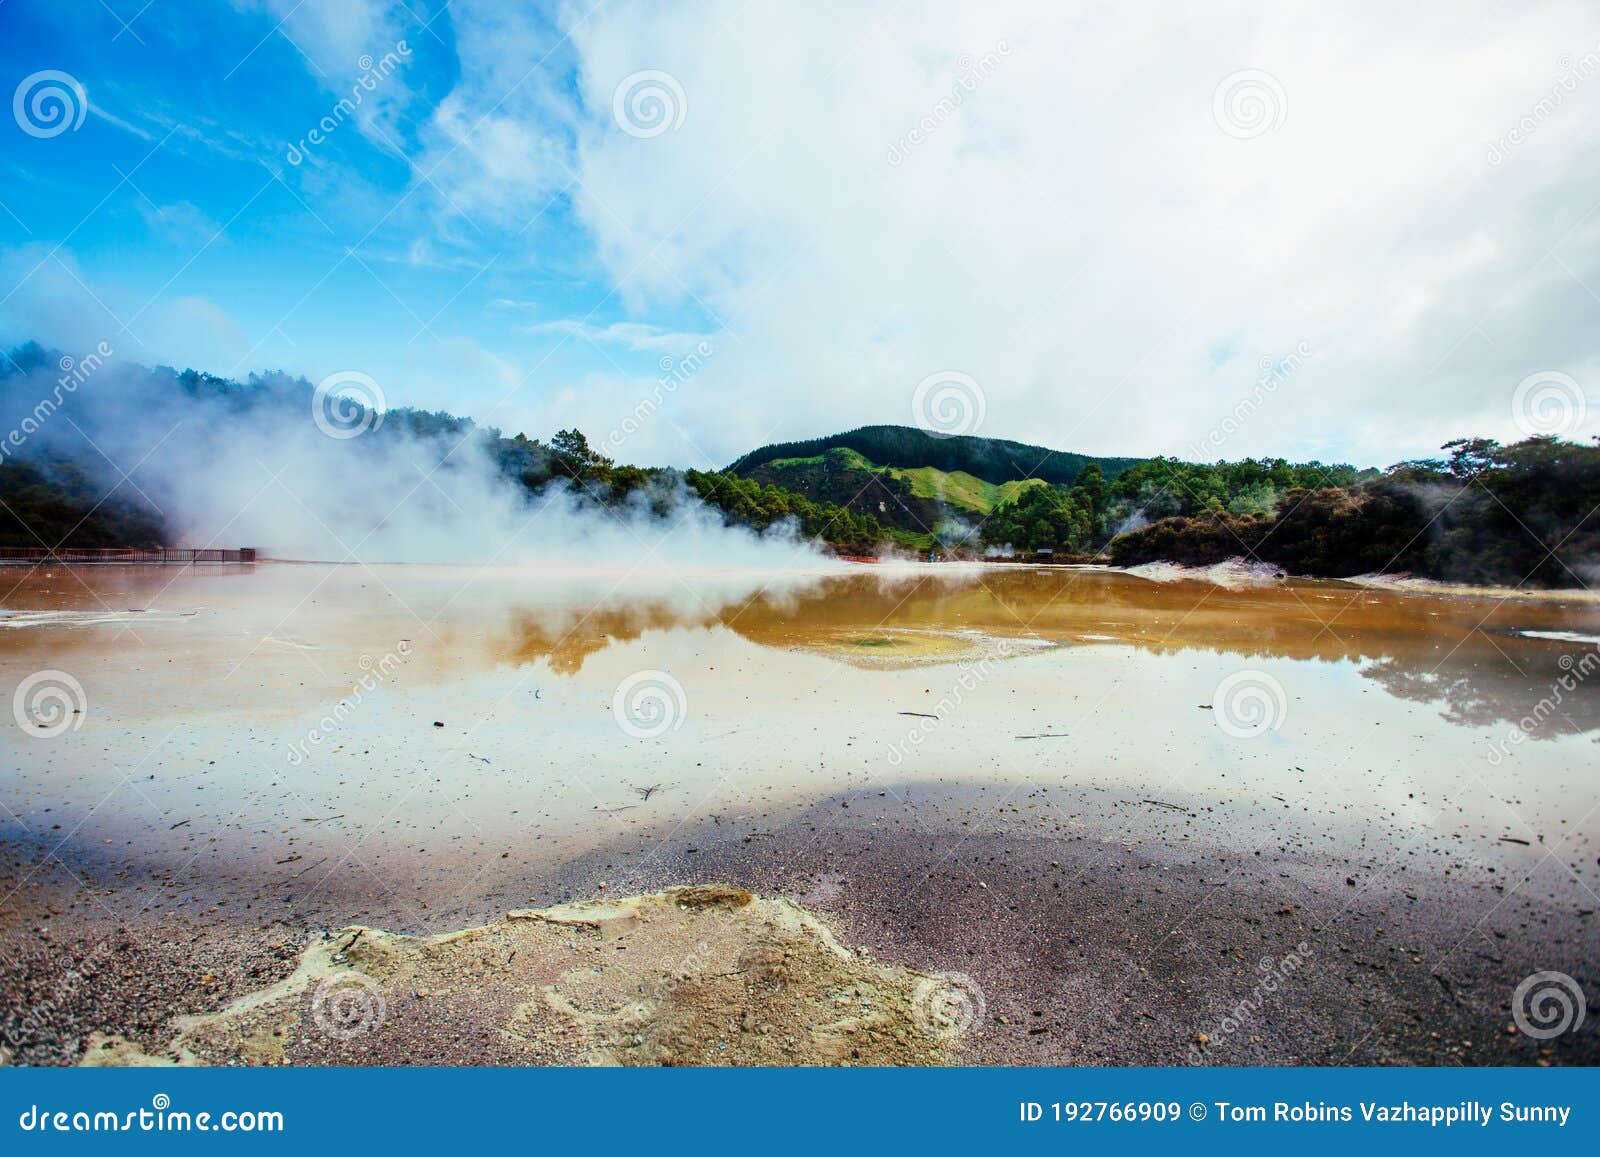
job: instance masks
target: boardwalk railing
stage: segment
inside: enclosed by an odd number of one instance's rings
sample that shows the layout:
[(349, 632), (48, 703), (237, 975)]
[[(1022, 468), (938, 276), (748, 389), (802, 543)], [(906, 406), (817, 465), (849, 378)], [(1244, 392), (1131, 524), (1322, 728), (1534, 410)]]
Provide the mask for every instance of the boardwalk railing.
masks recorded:
[(252, 548), (148, 548), (10, 547), (0, 546), (0, 565), (139, 563), (144, 564), (179, 564), (252, 563), (256, 561), (256, 550)]

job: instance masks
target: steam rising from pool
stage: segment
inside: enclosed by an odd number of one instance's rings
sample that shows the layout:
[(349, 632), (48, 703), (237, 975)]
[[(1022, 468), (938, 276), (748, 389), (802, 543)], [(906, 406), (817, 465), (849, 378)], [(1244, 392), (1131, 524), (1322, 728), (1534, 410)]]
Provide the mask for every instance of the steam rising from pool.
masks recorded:
[(254, 546), (267, 558), (328, 561), (458, 563), (667, 570), (815, 568), (826, 561), (820, 551), (782, 524), (763, 534), (725, 525), (720, 512), (704, 504), (671, 475), (609, 509), (560, 482), (535, 492), (503, 473), (493, 457), (491, 434), (471, 426), (418, 434), (401, 418), (330, 434), (327, 422), (317, 422), (311, 384), (282, 375), (255, 376), (239, 386), (195, 373), (147, 369), (111, 357), (78, 363), (62, 388), (64, 360), (31, 346), (16, 370), (0, 375), (0, 413), (10, 421), (36, 414), (21, 447), (8, 447), (8, 457), (28, 460), (54, 475), (75, 468), (116, 499), (154, 506), (185, 546)]

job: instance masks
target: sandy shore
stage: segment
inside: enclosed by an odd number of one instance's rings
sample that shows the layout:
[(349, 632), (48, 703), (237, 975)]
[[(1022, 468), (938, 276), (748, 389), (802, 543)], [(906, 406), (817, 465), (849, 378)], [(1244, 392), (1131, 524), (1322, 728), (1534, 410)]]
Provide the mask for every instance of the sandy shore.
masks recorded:
[[(321, 890), (263, 918), (267, 905), (195, 879), (196, 905), (188, 916), (136, 917), (118, 908), (133, 884), (107, 879), (90, 896), (62, 874), (34, 880), (5, 910), (0, 986), (7, 996), (6, 1046), (14, 1063), (196, 1059), (269, 1063), (455, 1063), (1583, 1064), (1600, 1062), (1596, 1022), (1546, 1041), (1514, 1031), (1511, 994), (1534, 971), (1564, 971), (1593, 992), (1600, 943), (1595, 912), (1553, 883), (1571, 868), (1519, 847), (1494, 864), (1433, 842), (1387, 844), (1357, 832), (1341, 845), (1300, 832), (1291, 816), (1129, 799), (1063, 807), (1032, 790), (905, 785), (826, 799), (793, 813), (730, 815), (631, 836), (536, 878), (496, 885), (529, 897), (523, 904), (440, 910), (428, 927), (407, 920), (411, 908), (375, 892)], [(335, 972), (362, 971), (382, 994), (382, 1023), (347, 1039), (318, 1023), (367, 1008), (360, 991), (337, 1000), (322, 987)], [(714, 882), (749, 889), (759, 899), (694, 909), (651, 894), (667, 886)], [(509, 909), (598, 901), (603, 919), (507, 918)], [(369, 931), (344, 930), (357, 910)]]

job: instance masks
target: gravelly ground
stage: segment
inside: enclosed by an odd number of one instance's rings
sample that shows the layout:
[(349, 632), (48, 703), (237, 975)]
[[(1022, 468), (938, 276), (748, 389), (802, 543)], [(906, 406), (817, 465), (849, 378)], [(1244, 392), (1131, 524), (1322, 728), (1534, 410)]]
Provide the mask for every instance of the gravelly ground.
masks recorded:
[[(1435, 841), (1389, 841), (1359, 830), (1342, 839), (1305, 834), (1293, 819), (1124, 799), (1067, 812), (1029, 790), (913, 786), (827, 798), (796, 812), (719, 816), (669, 831), (643, 831), (563, 867), (496, 887), (497, 898), (434, 913), (433, 927), (408, 926), (411, 904), (386, 910), (382, 891), (321, 889), (284, 906), (241, 894), (237, 882), (209, 896), (201, 879), (193, 916), (149, 918), (120, 910), (126, 880), (87, 900), (64, 873), (38, 873), (0, 914), (0, 990), (6, 994), (5, 1041), (17, 1063), (71, 1063), (92, 1031), (122, 1034), (143, 1046), (156, 1045), (171, 1014), (212, 1009), (290, 973), (299, 947), (324, 929), (360, 919), (402, 931), (437, 931), (492, 919), (508, 907), (589, 897), (651, 891), (672, 884), (720, 881), (799, 901), (828, 920), (843, 941), (889, 963), (971, 977), (984, 1008), (957, 1054), (966, 1062), (1041, 1064), (1600, 1064), (1600, 1015), (1547, 1042), (1509, 1031), (1513, 990), (1531, 972), (1564, 971), (1594, 995), (1600, 944), (1596, 915), (1583, 899), (1595, 882), (1593, 868), (1574, 886), (1571, 865), (1538, 856), (1500, 862), (1466, 861)], [(15, 848), (5, 873), (19, 879), (26, 862)], [(504, 905), (498, 894), (520, 890), (526, 900)], [(261, 911), (289, 912), (261, 929)]]

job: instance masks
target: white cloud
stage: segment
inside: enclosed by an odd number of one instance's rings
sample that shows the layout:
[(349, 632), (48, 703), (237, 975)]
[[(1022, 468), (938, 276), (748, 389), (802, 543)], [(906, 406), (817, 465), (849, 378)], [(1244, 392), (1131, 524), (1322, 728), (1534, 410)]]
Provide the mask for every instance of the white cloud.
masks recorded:
[[(1384, 463), (1472, 430), (1511, 438), (1510, 393), (1528, 372), (1559, 368), (1600, 391), (1593, 327), (1600, 304), (1600, 214), (1588, 215), (1600, 166), (1586, 135), (1600, 101), (1600, 75), (1590, 75), (1497, 167), (1487, 151), (1552, 89), (1564, 66), (1596, 51), (1592, 10), (1555, 2), (1506, 10), (1485, 3), (1447, 23), (1387, 6), (1337, 14), (1268, 5), (1170, 12), (1159, 22), (1128, 6), (847, 10), (836, 19), (778, 6), (616, 4), (572, 27), (585, 108), (575, 202), (624, 298), (638, 310), (696, 304), (727, 323), (715, 359), (678, 418), (724, 454), (766, 437), (817, 434), (868, 421), (908, 422), (915, 383), (940, 369), (971, 373), (989, 398), (984, 432), (1102, 453), (1183, 452), (1252, 391), (1261, 359), (1285, 357), (1305, 342), (1315, 353), (1222, 449), (1230, 456), (1291, 450)], [(688, 100), (682, 127), (646, 140), (622, 133), (610, 122), (614, 86), (641, 68), (670, 72)], [(1270, 72), (1287, 100), (1280, 126), (1251, 140), (1227, 134), (1212, 117), (1218, 82), (1245, 68)], [(986, 53), (999, 59), (952, 109), (947, 99)], [(888, 154), (919, 126), (923, 135), (892, 165)]]
[(439, 195), (448, 214), (466, 218), (474, 229), (501, 226), (517, 232), (545, 213), (571, 178), (571, 109), (564, 97), (557, 54), (562, 45), (558, 34), (523, 9), (489, 0), (464, 0), (449, 8), (461, 70), (457, 86), (437, 105), (422, 134), (424, 146), (416, 165)]
[(262, 11), (270, 22), (271, 36), (281, 36), (302, 56), (308, 72), (330, 97), (329, 116), (341, 121), (346, 112), (334, 107), (341, 100), (358, 129), (376, 146), (393, 152), (406, 150), (402, 129), (405, 114), (415, 94), (406, 77), (407, 63), (416, 47), (412, 40), (430, 33), (419, 28), (417, 15), (397, 0), (340, 0), (336, 3), (307, 3), (302, 0), (233, 0), (238, 8)]
[[(1254, 3), (1150, 14), (1130, 5), (842, 5), (832, 12), (771, 5), (623, 3), (565, 8), (555, 26), (487, 0), (462, 0), (437, 22), (459, 57), (455, 88), (423, 113), (406, 74), (387, 81), (360, 131), (398, 137), (390, 118), (410, 112), (416, 205), (432, 211), (406, 258), (423, 267), (499, 252), (498, 273), (543, 262), (569, 273), (571, 254), (544, 252), (539, 227), (571, 208), (629, 320), (599, 326), (563, 318), (542, 327), (594, 343), (673, 353), (679, 336), (650, 319), (704, 318), (718, 352), (630, 444), (677, 461), (728, 460), (762, 440), (820, 434), (867, 422), (909, 422), (916, 383), (941, 370), (971, 374), (987, 395), (983, 433), (1099, 453), (1186, 453), (1253, 393), (1263, 360), (1311, 353), (1216, 452), (1285, 453), (1384, 464), (1472, 431), (1512, 439), (1511, 396), (1519, 380), (1542, 369), (1570, 374), (1600, 400), (1600, 354), (1591, 338), (1600, 308), (1600, 160), (1589, 140), (1600, 98), (1600, 38), (1590, 5), (1571, 0), (1504, 6), (1480, 0), (1456, 6), (1450, 21), (1376, 2), (1334, 11)], [(308, 5), (262, 0), (333, 93), (359, 61), (416, 26), (398, 3)], [(627, 412), (653, 384), (624, 372), (560, 382), (538, 363), (480, 349), (511, 395), (488, 420), (525, 412), (539, 431)], [(669, 74), (683, 92), (682, 124), (643, 138), (613, 123), (613, 97), (622, 79), (650, 69)], [(1216, 120), (1218, 85), (1247, 69), (1267, 74), (1270, 130), (1254, 135)], [(448, 369), (435, 379), (435, 403), (472, 412), (473, 390), (458, 397)]]
[(698, 344), (706, 340), (705, 335), (673, 331), (644, 323), (616, 322), (603, 326), (593, 325), (581, 319), (564, 318), (551, 321), (535, 323), (523, 327), (524, 331), (555, 333), (575, 337), (596, 345), (619, 345), (635, 351), (644, 351), (683, 354), (693, 351)]
[(226, 235), (219, 224), (190, 201), (185, 200), (165, 205), (157, 205), (141, 198), (135, 204), (151, 232), (191, 251), (202, 246), (225, 241)]
[(110, 281), (96, 282), (68, 248), (36, 243), (0, 251), (0, 284), (14, 287), (0, 304), (0, 350), (30, 339), (76, 357), (105, 343), (124, 358), (149, 365), (162, 364), (227, 371), (251, 348), (234, 318), (216, 303), (197, 294), (152, 300), (141, 297)]

